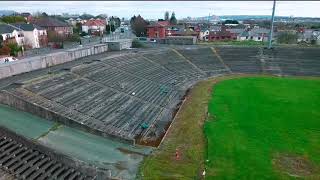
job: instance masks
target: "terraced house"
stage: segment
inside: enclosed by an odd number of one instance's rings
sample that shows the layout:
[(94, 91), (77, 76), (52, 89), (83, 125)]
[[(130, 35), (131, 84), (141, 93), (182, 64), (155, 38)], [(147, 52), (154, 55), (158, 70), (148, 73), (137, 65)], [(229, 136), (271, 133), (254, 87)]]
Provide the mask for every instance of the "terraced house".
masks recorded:
[(63, 21), (61, 21), (55, 18), (49, 17), (40, 17), (42, 18), (33, 19), (32, 23), (43, 28), (47, 30), (47, 32), (53, 32), (61, 36), (67, 37), (68, 36), (73, 34), (73, 27), (67, 23)]
[(16, 43), (20, 46), (24, 45), (24, 36), (22, 30), (12, 25), (6, 24), (0, 24), (0, 35), (2, 35), (3, 41), (5, 44)]

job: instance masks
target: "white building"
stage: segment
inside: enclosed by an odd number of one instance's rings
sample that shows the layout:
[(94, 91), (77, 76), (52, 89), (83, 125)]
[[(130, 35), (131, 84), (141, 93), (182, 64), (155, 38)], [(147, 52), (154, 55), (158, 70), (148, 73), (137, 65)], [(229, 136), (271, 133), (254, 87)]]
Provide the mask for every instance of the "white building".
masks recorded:
[(106, 27), (106, 22), (105, 20), (97, 19), (95, 20), (89, 20), (85, 23), (82, 26), (82, 31), (86, 33), (103, 33)]
[(260, 41), (267, 41), (269, 36), (269, 32), (270, 30), (263, 28), (252, 28), (254, 29), (244, 31), (240, 34), (237, 36), (237, 40), (243, 41), (247, 40)]
[(24, 45), (28, 48), (38, 48), (47, 46), (48, 41), (47, 38), (47, 32), (45, 29), (33, 24), (30, 24), (19, 23), (15, 24), (11, 24), (14, 26), (19, 29), (21, 29), (24, 36)]
[(8, 43), (16, 43), (20, 46), (23, 46), (24, 44), (24, 35), (21, 29), (18, 28), (14, 26), (6, 24), (0, 24), (0, 33), (2, 36), (4, 41)]

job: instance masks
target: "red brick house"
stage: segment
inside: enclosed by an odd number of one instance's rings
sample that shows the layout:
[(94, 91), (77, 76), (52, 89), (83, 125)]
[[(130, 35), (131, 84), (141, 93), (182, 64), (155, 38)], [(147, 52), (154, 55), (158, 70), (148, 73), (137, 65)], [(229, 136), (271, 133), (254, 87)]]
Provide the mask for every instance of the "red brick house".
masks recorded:
[(170, 36), (195, 36), (197, 37), (199, 35), (200, 29), (199, 27), (191, 28), (190, 27), (186, 28), (182, 25), (173, 25), (168, 21), (159, 21), (154, 24), (148, 26), (147, 28), (147, 32), (148, 38), (161, 39), (163, 39)]
[(229, 31), (227, 31), (225, 27), (222, 27), (220, 31), (214, 31), (209, 32), (209, 33), (208, 41), (224, 41), (233, 40), (237, 40), (237, 36), (236, 34)]
[(62, 36), (66, 37), (73, 34), (73, 27), (67, 23), (59, 20), (55, 18), (49, 17), (43, 17), (41, 18), (33, 19), (33, 24), (34, 24), (41, 27), (46, 29), (49, 32), (54, 32), (59, 35)]
[(148, 25), (147, 30), (148, 39), (149, 38), (155, 38), (160, 39), (165, 38), (169, 34), (171, 33), (170, 30), (168, 30), (171, 26), (170, 22), (168, 21), (159, 21), (154, 24), (150, 25)]

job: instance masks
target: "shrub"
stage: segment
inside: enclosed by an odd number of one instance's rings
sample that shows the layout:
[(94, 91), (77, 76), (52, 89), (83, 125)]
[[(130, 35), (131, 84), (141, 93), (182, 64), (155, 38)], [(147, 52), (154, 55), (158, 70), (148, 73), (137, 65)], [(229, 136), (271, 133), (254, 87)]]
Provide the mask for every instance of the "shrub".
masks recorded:
[(1, 48), (0, 49), (0, 55), (9, 55), (11, 51), (11, 49), (7, 46), (6, 45)]
[(11, 51), (10, 50), (10, 55), (15, 56), (17, 56), (19, 54), (17, 53), (22, 51), (22, 47), (20, 45), (19, 47), (17, 43), (10, 43), (12, 44), (8, 44), (8, 48), (9, 47)]
[(136, 39), (135, 38), (132, 42), (132, 48), (140, 48), (144, 47), (143, 43)]

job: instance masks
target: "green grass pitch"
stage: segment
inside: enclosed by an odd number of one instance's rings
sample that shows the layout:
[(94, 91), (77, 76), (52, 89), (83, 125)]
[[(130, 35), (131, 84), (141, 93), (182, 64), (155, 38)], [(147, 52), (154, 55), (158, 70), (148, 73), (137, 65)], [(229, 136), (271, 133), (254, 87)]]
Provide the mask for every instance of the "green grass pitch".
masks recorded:
[(320, 178), (319, 173), (320, 159), (320, 79), (284, 78), (270, 77), (246, 77), (222, 81), (214, 85), (208, 111), (209, 115), (208, 120), (205, 124), (205, 134), (208, 142), (206, 156), (206, 179), (281, 179), (304, 178), (316, 179)]

